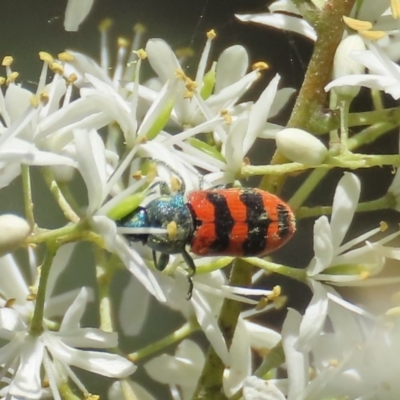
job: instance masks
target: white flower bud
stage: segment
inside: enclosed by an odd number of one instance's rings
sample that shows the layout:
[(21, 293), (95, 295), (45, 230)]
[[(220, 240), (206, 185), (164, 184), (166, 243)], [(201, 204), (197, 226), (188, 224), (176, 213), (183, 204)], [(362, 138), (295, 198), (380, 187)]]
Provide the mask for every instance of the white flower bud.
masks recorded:
[(21, 244), (22, 244), (31, 232), (31, 228), (25, 219), (15, 215), (11, 214), (4, 214), (0, 216), (0, 254), (4, 254), (13, 250)]
[(292, 161), (301, 163), (307, 165), (320, 165), (325, 159), (327, 157), (328, 151), (324, 144), (317, 138), (305, 131), (297, 128), (287, 128), (278, 132), (276, 136), (276, 144), (279, 151), (287, 158)]
[[(354, 51), (364, 51), (366, 48), (364, 41), (358, 34), (348, 36), (342, 40), (337, 49), (335, 54), (333, 68), (333, 80), (343, 76), (362, 74), (365, 72), (365, 67), (357, 61), (350, 57), (350, 54)], [(354, 97), (358, 94), (360, 87), (354, 86), (344, 86), (335, 88), (336, 93), (343, 96)]]

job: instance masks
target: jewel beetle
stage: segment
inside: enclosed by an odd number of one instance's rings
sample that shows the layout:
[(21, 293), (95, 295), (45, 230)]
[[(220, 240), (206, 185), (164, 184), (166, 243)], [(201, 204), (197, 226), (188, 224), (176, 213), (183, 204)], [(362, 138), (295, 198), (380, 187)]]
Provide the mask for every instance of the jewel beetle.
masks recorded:
[[(144, 207), (139, 207), (117, 222), (118, 226), (136, 228), (164, 228), (167, 233), (153, 234), (125, 234), (128, 240), (136, 242), (140, 241), (152, 249), (154, 262), (157, 269), (162, 270), (167, 266), (171, 254), (181, 254), (189, 269), (189, 291), (188, 298), (190, 298), (193, 284), (191, 279), (195, 273), (195, 264), (187, 249), (198, 256), (212, 256), (223, 255), (244, 257), (249, 256), (263, 256), (279, 248), (291, 238), (296, 229), (294, 214), (289, 206), (278, 197), (268, 192), (255, 188), (221, 188), (193, 191), (188, 193), (186, 201), (184, 195), (185, 188), (182, 184), (179, 192), (175, 194), (166, 193), (151, 201)], [(156, 252), (161, 253), (157, 261)]]

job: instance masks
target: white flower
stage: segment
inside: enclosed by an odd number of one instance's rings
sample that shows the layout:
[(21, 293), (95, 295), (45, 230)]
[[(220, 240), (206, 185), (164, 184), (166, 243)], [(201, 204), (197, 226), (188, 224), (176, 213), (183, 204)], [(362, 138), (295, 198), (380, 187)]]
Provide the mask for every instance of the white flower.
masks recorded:
[[(48, 299), (45, 306), (45, 316), (49, 319), (55, 311), (59, 316), (64, 313), (62, 321), (58, 331), (51, 330), (44, 325), (43, 332), (35, 336), (28, 331), (33, 310), (33, 304), (27, 298), (28, 288), (19, 270), (11, 256), (6, 256), (0, 259), (0, 267), (4, 276), (10, 278), (7, 282), (7, 287), (0, 287), (3, 300), (14, 299), (10, 307), (4, 307), (0, 309), (0, 336), (10, 342), (0, 348), (0, 364), (12, 375), (8, 387), (1, 390), (9, 395), (32, 399), (38, 399), (42, 397), (42, 368), (45, 371), (53, 397), (59, 399), (58, 387), (67, 381), (68, 376), (87, 394), (86, 390), (83, 385), (70, 370), (70, 366), (76, 366), (98, 374), (110, 377), (126, 377), (135, 371), (136, 367), (130, 362), (122, 357), (115, 354), (90, 350), (80, 350), (85, 348), (98, 349), (115, 348), (118, 343), (117, 333), (110, 334), (94, 328), (80, 328), (80, 320), (85, 310), (89, 293), (86, 288), (81, 288), (77, 296), (76, 291), (64, 294), (62, 304), (61, 297), (50, 298), (56, 280), (68, 261), (73, 246), (65, 246), (54, 259), (47, 290)], [(72, 295), (77, 297), (72, 304), (65, 310), (65, 303)], [(52, 301), (56, 304), (54, 309), (51, 305)], [(46, 323), (51, 323), (47, 318)]]
[(366, 67), (371, 72), (367, 74), (357, 74), (344, 76), (336, 79), (329, 83), (325, 88), (326, 92), (334, 87), (349, 86), (364, 86), (373, 89), (381, 90), (390, 95), (395, 99), (400, 98), (400, 67), (388, 57), (386, 53), (378, 46), (371, 44), (369, 46), (369, 50), (358, 52), (352, 52), (351, 57), (358, 62)]
[[(314, 41), (315, 41), (317, 37), (315, 31), (308, 22), (301, 18), (301, 16), (295, 5), (289, 0), (283, 0), (279, 1), (276, 1), (269, 6), (270, 13), (236, 15), (236, 17), (242, 21), (259, 23), (279, 29), (291, 31), (302, 35)], [(290, 13), (291, 15), (285, 14)]]
[(194, 392), (204, 364), (205, 357), (200, 347), (194, 342), (190, 340), (184, 340), (177, 346), (175, 356), (164, 354), (154, 358), (145, 364), (145, 370), (154, 380), (169, 385), (171, 392), (177, 392), (178, 386), (181, 394), (180, 399), (185, 400), (190, 400)]
[(77, 31), (79, 26), (89, 13), (95, 0), (68, 0), (67, 7), (66, 7), (64, 23), (64, 27), (66, 31)]
[[(88, 132), (76, 130), (75, 133), (75, 141), (79, 170), (87, 186), (89, 203), (86, 213), (90, 220), (92, 229), (104, 237), (107, 249), (111, 252), (116, 253), (127, 267), (146, 288), (152, 294), (162, 302), (165, 298), (155, 278), (153, 273), (146, 265), (141, 257), (133, 248), (129, 246), (125, 239), (117, 234), (115, 222), (106, 216), (107, 204), (103, 205), (106, 198), (114, 188), (132, 158), (135, 149), (132, 151), (130, 156), (126, 158), (117, 171), (112, 175), (114, 171), (107, 166), (105, 146), (102, 140), (97, 132), (93, 130)], [(141, 181), (138, 185), (133, 185), (125, 191), (121, 192), (117, 200), (132, 193), (141, 186)]]
[[(337, 302), (343, 306), (360, 314), (364, 314), (363, 310), (346, 302), (331, 288), (326, 285), (347, 286), (364, 286), (394, 282), (393, 278), (369, 278), (379, 273), (384, 265), (385, 259), (373, 246), (367, 242), (363, 246), (351, 249), (364, 242), (373, 235), (381, 231), (378, 227), (344, 244), (342, 242), (352, 220), (358, 202), (360, 191), (360, 182), (355, 175), (346, 173), (339, 183), (334, 196), (332, 215), (330, 224), (325, 216), (320, 217), (314, 224), (314, 249), (315, 255), (307, 269), (307, 274), (309, 278), (309, 283), (314, 294), (306, 311), (300, 326), (300, 333), (297, 345), (302, 349), (309, 349), (313, 347), (313, 342), (321, 331), (328, 312), (328, 300)], [(383, 238), (377, 243), (381, 244), (393, 239), (398, 233)]]

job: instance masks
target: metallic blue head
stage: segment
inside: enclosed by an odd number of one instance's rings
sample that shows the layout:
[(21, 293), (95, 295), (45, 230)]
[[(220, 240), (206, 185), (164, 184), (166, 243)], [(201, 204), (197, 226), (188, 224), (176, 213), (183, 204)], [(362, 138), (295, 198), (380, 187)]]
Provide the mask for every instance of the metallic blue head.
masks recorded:
[(159, 234), (143, 234), (125, 235), (130, 241), (141, 241), (155, 251), (166, 254), (175, 254), (184, 252), (186, 244), (190, 243), (194, 230), (194, 224), (192, 215), (181, 194), (174, 195), (164, 195), (152, 201), (145, 207), (137, 209), (118, 222), (118, 226), (137, 228), (163, 228), (167, 230), (167, 233)]

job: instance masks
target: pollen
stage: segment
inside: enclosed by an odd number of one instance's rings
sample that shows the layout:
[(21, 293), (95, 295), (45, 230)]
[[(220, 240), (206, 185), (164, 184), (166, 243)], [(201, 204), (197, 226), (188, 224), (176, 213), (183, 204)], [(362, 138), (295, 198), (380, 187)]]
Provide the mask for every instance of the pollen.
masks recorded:
[(380, 224), (380, 230), (381, 232), (385, 232), (388, 228), (388, 224), (384, 221), (381, 221)]
[(49, 64), (50, 69), (55, 73), (60, 74), (58, 75), (63, 75), (64, 71), (64, 70), (63, 66), (58, 63), (54, 62)]
[(129, 46), (129, 42), (126, 38), (120, 37), (119, 36), (117, 43), (118, 47), (127, 47)]
[(329, 360), (329, 365), (332, 367), (336, 367), (340, 364), (339, 363), (338, 359), (333, 359)]
[(181, 187), (181, 183), (177, 177), (173, 176), (171, 178), (171, 187), (173, 191), (179, 191), (179, 190)]
[(130, 176), (135, 180), (140, 180), (143, 176), (141, 171), (139, 170), (135, 172)]
[(379, 31), (367, 30), (365, 31), (363, 30), (358, 33), (364, 38), (368, 40), (374, 41), (379, 40), (386, 36), (386, 33), (383, 31)]
[(78, 78), (76, 74), (74, 73), (70, 74), (66, 80), (67, 84), (69, 85), (73, 85), (76, 81)]
[(398, 307), (395, 307), (388, 309), (385, 313), (386, 316), (393, 316), (397, 317), (400, 316), (400, 306), (396, 306)]
[(178, 231), (177, 225), (175, 221), (171, 221), (167, 226), (167, 230), (168, 238), (172, 240), (176, 238)]
[(11, 73), (7, 78), (6, 82), (8, 85), (15, 82), (16, 78), (17, 79), (19, 75), (19, 73), (14, 71), (14, 72)]
[(12, 308), (14, 305), (16, 301), (16, 299), (15, 298), (11, 298), (7, 300), (4, 305), (5, 308)]
[(0, 77), (0, 86), (4, 84), (6, 82), (6, 78), (1, 76)]
[(365, 280), (369, 278), (371, 274), (370, 273), (369, 271), (362, 271), (359, 275), (359, 276), (361, 280)]
[(101, 21), (98, 27), (100, 31), (106, 31), (110, 29), (113, 23), (113, 20), (110, 18), (105, 18), (105, 19)]
[(214, 29), (210, 29), (212, 30), (208, 31), (206, 35), (207, 35), (207, 38), (211, 40), (215, 38), (217, 35)]
[(262, 310), (269, 304), (269, 300), (268, 297), (262, 297), (259, 301), (255, 308), (257, 312), (258, 311)]
[(57, 56), (60, 61), (66, 62), (70, 62), (74, 60), (74, 56), (70, 53), (66, 52), (62, 52), (57, 55), (59, 56)]
[(36, 108), (38, 107), (40, 103), (39, 99), (36, 95), (32, 95), (30, 99), (30, 103), (32, 107)]
[(37, 294), (33, 293), (31, 293), (27, 295), (26, 300), (27, 301), (35, 301), (37, 297)]
[(43, 104), (47, 104), (49, 100), (49, 94), (47, 92), (44, 92), (40, 93), (40, 100)]
[(282, 286), (276, 285), (273, 289), (271, 294), (269, 295), (268, 296), (269, 300), (274, 300), (281, 295), (282, 292), (281, 287)]
[(232, 117), (229, 113), (228, 110), (221, 110), (221, 112), (220, 113), (226, 124), (229, 125), (232, 123)]
[(147, 30), (146, 26), (140, 23), (138, 23), (134, 25), (133, 30), (136, 33), (145, 33)]
[(42, 51), (40, 51), (39, 54), (39, 59), (44, 62), (46, 62), (50, 64), (55, 61), (54, 60), (53, 58), (48, 52)]
[(265, 70), (269, 68), (269, 65), (265, 62), (261, 61), (257, 61), (259, 62), (255, 62), (252, 66), (252, 69), (260, 71)]
[(343, 16), (343, 20), (346, 25), (352, 29), (358, 31), (363, 31), (372, 29), (372, 23), (368, 21), (365, 21), (352, 18), (345, 16)]
[(2, 66), (6, 66), (6, 67), (11, 65), (13, 62), (13, 57), (11, 56), (5, 56), (2, 61)]
[(147, 53), (144, 49), (140, 49), (135, 52), (135, 53), (138, 57), (139, 59), (143, 60), (147, 58)]
[(400, 0), (391, 0), (391, 4), (392, 16), (394, 19), (399, 19), (400, 17)]

